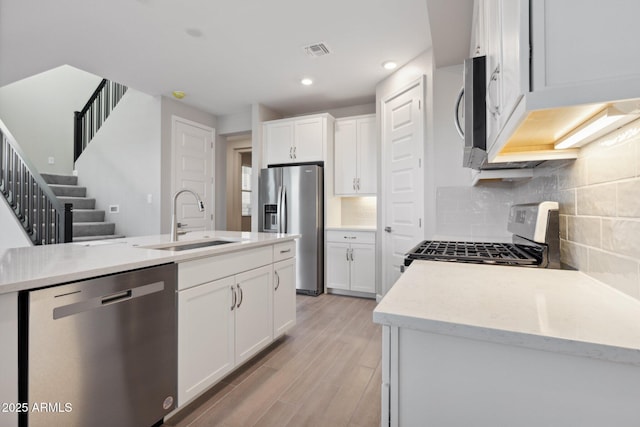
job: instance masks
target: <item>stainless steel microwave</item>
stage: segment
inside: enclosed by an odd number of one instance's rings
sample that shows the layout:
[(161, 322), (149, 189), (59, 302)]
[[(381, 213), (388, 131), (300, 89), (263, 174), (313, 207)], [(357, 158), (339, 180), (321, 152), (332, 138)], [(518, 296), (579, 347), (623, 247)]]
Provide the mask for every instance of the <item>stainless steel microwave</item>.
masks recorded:
[[(525, 162), (487, 163), (487, 126), (486, 93), (487, 84), (486, 77), (486, 56), (479, 56), (466, 59), (464, 63), (463, 87), (459, 93), (455, 107), (455, 126), (464, 141), (463, 162), (464, 167), (480, 170), (527, 168), (536, 167), (541, 161)], [(459, 117), (462, 110), (463, 120)]]

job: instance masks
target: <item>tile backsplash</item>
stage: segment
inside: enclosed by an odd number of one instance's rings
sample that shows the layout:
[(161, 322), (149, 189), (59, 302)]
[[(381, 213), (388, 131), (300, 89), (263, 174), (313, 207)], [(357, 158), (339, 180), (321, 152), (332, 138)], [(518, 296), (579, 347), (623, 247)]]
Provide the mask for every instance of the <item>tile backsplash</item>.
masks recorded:
[(376, 226), (376, 197), (341, 197), (341, 212), (342, 226)]
[(481, 185), (477, 187), (449, 187), (439, 188), (437, 194), (437, 221), (438, 233), (464, 236), (479, 237), (484, 233), (489, 237), (505, 237), (506, 220), (509, 207), (512, 203), (535, 202), (545, 200), (557, 200), (560, 204), (561, 261), (635, 298), (640, 299), (640, 121), (636, 121), (583, 148), (578, 159), (574, 161), (550, 162), (534, 170), (534, 176), (531, 180), (509, 183)]

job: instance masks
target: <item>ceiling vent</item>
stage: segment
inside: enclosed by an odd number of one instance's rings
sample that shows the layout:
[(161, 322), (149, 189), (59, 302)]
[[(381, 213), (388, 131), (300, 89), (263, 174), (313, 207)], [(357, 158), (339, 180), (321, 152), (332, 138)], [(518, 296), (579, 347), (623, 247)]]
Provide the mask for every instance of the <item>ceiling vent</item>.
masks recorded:
[(324, 56), (330, 53), (331, 53), (329, 49), (324, 43), (320, 42), (321, 43), (317, 43), (304, 47), (304, 49), (307, 55), (311, 57), (317, 57)]

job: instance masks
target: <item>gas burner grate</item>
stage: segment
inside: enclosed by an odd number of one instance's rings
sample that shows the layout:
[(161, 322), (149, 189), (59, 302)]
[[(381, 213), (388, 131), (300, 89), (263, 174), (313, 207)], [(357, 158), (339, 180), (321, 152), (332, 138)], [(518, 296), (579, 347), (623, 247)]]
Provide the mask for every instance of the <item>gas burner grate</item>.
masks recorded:
[(539, 260), (514, 244), (502, 243), (466, 242), (448, 241), (424, 241), (410, 251), (407, 255), (407, 260), (436, 260), (480, 263), (530, 265), (534, 265), (540, 262)]

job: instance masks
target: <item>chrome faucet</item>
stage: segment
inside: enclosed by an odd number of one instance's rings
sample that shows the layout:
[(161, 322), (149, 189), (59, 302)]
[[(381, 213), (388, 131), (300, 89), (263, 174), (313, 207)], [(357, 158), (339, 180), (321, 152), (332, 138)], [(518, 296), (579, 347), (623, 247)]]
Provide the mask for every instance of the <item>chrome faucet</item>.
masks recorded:
[(195, 192), (186, 188), (175, 193), (173, 197), (173, 203), (171, 219), (171, 227), (172, 233), (171, 238), (171, 242), (176, 242), (178, 239), (178, 228), (180, 225), (177, 221), (176, 215), (177, 205), (177, 200), (179, 195), (186, 192), (192, 194), (196, 198), (198, 205), (199, 212), (203, 212), (205, 207), (203, 202), (199, 195)]

